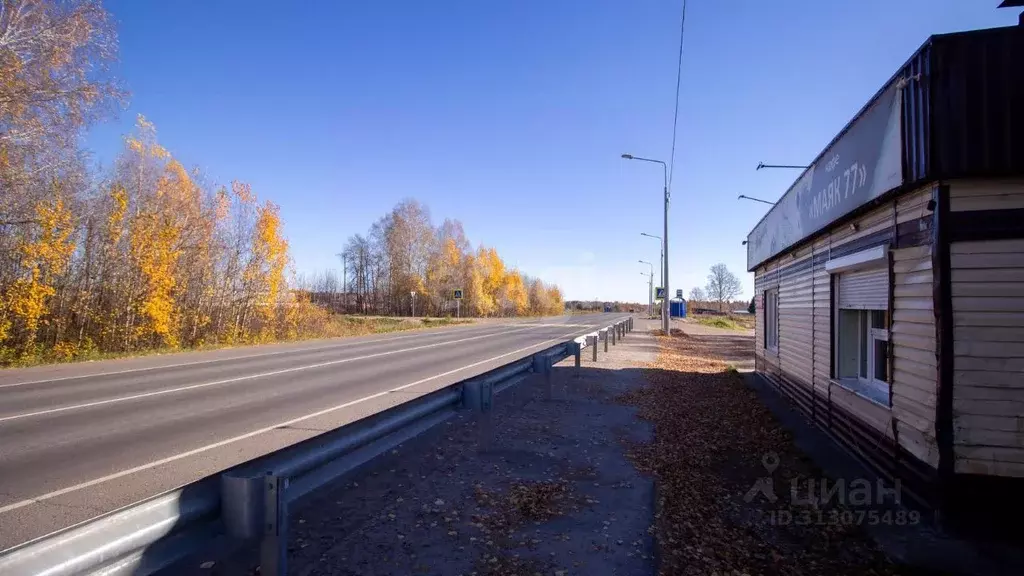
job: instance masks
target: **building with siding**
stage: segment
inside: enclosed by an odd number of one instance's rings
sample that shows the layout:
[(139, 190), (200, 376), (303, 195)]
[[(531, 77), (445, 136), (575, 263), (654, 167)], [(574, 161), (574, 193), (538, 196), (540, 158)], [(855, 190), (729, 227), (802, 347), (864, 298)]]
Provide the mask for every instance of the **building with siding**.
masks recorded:
[(941, 512), (952, 521), (991, 520), (1006, 513), (1021, 518), (1024, 492), (1024, 66), (1024, 25), (932, 36), (833, 140), (747, 237), (748, 269), (756, 274), (756, 373), (790, 399), (817, 425), (882, 476), (900, 481), (902, 495)]

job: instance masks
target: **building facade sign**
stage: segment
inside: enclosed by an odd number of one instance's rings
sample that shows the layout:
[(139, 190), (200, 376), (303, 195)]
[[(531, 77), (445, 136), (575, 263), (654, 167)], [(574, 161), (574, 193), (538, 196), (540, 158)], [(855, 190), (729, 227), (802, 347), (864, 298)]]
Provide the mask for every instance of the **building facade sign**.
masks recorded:
[(798, 179), (749, 234), (747, 240), (747, 263), (750, 270), (806, 238), (815, 234), (860, 206), (903, 184), (900, 87), (898, 81), (892, 83), (850, 124), (848, 128)]

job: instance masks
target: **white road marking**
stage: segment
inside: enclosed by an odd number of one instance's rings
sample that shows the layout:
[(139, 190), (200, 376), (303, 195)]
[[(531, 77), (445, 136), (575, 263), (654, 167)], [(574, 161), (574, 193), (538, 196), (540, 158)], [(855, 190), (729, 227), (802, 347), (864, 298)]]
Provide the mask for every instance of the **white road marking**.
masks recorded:
[(321, 416), (370, 400), (377, 398), (465, 370), (472, 368), (535, 348), (547, 346), (579, 333), (575, 331), (563, 336), (549, 340), (432, 376), (385, 391), (377, 393), (266, 427), (154, 461), (108, 475), (0, 507), (0, 514), (15, 510), (86, 488), (189, 457), (281, 428), (291, 426), (303, 421)]
[[(367, 344), (395, 341), (435, 334), (446, 334), (447, 330), (437, 332), (399, 335), (357, 342), (353, 341), (345, 342), (318, 347), (258, 353), (225, 358), (221, 358), (148, 367), (136, 368), (92, 374), (77, 375), (30, 381), (0, 384), (0, 389), (14, 387), (96, 377), (100, 377), (181, 367), (262, 357), (345, 348)], [(486, 325), (473, 326), (473, 327), (486, 328), (491, 327)], [(497, 327), (508, 326), (508, 324), (501, 324)]]
[(335, 365), (442, 346), (519, 332), (534, 329), (534, 325), (512, 330), (429, 344), (349, 358), (340, 359), (331, 361), (220, 380), (114, 398), (12, 415), (0, 417), (0, 423), (21, 419), (117, 403), (203, 388), (252, 379)]

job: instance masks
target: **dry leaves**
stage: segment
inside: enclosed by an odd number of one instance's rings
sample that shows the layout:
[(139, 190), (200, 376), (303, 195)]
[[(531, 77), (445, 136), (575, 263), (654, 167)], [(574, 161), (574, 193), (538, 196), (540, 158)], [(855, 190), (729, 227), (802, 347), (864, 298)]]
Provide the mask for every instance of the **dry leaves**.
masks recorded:
[(576, 507), (571, 485), (568, 481), (562, 479), (540, 482), (513, 482), (507, 492), (487, 491), (478, 486), (475, 489), (475, 497), (478, 504), (492, 511), (479, 517), (480, 521), (493, 527), (506, 529), (517, 526), (527, 521), (544, 521), (564, 514), (568, 509)]
[(624, 402), (638, 406), (641, 416), (655, 424), (654, 443), (633, 448), (630, 455), (639, 468), (657, 476), (659, 501), (653, 530), (660, 550), (660, 574), (724, 574), (895, 574), (897, 570), (857, 525), (774, 525), (767, 520), (771, 512), (792, 507), (787, 496), (773, 504), (759, 500), (747, 501), (744, 496), (766, 472), (761, 461), (767, 453), (778, 454), (779, 462), (774, 481), (787, 487), (792, 479), (821, 478), (821, 474), (794, 446), (788, 433), (782, 429), (759, 399), (723, 361), (718, 360), (713, 339), (682, 335), (670, 338), (658, 337), (663, 350), (656, 363), (646, 369), (650, 385), (621, 397)]

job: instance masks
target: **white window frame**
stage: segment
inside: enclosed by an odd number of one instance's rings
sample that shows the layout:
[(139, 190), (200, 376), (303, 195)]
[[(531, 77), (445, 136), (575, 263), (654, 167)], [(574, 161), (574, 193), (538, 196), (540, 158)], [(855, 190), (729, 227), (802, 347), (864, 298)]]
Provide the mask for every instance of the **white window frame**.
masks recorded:
[[(831, 261), (826, 264), (826, 269), (833, 274), (832, 286), (834, 291), (832, 295), (834, 347), (833, 353), (834, 363), (833, 380), (839, 384), (870, 400), (889, 407), (892, 375), (890, 369), (890, 361), (891, 351), (888, 345), (890, 338), (888, 325), (881, 328), (871, 328), (872, 312), (882, 312), (887, 320), (892, 314), (892, 309), (844, 309), (857, 314), (856, 377), (842, 376), (842, 336), (840, 317), (843, 309), (839, 308), (840, 296), (840, 275), (844, 272), (873, 268), (883, 263), (888, 267), (887, 247), (881, 246)], [(886, 342), (885, 349), (886, 376), (889, 382), (875, 378), (875, 349), (878, 342)], [(865, 374), (861, 374), (861, 366), (865, 367)]]
[(763, 291), (763, 305), (765, 321), (764, 342), (764, 348), (777, 355), (778, 353), (779, 339), (779, 291), (777, 287)]

